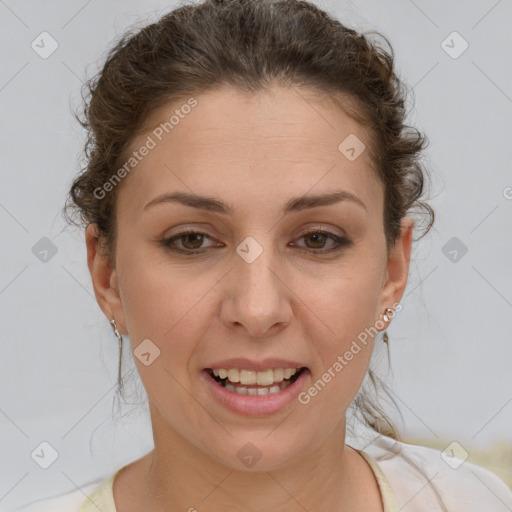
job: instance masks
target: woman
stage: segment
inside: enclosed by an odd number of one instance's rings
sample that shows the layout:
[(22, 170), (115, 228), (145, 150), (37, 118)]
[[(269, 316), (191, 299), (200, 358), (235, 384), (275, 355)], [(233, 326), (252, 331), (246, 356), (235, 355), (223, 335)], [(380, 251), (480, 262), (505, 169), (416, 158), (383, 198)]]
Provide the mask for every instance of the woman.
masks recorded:
[[(128, 334), (141, 380), (148, 395), (155, 447), (150, 453), (116, 471), (106, 480), (24, 510), (176, 511), (181, 510), (366, 511), (511, 510), (512, 492), (495, 474), (468, 462), (449, 465), (438, 451), (402, 443), (393, 423), (359, 390), (366, 379), (376, 379), (369, 367), (372, 352), (398, 311), (407, 280), (414, 226), (413, 213), (418, 206), (428, 217), (426, 232), (433, 222), (433, 211), (422, 200), (425, 171), (419, 161), (425, 138), (405, 125), (404, 88), (395, 74), (392, 52), (339, 23), (307, 1), (209, 0), (175, 9), (155, 23), (123, 38), (112, 50), (102, 71), (89, 85), (91, 94), (82, 123), (89, 131), (87, 167), (71, 186), (69, 208), (75, 208), (85, 225), (88, 263), (96, 297), (122, 349), (122, 336)], [(346, 444), (348, 408), (354, 405), (367, 426), (375, 432), (372, 441), (363, 451)]]

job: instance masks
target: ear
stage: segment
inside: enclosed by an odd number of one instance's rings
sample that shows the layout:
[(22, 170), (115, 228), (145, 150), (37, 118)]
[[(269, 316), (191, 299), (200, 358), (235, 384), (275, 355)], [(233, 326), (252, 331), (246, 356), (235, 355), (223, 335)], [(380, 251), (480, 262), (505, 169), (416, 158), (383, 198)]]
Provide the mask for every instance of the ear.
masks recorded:
[(87, 250), (87, 261), (97, 302), (109, 321), (115, 318), (120, 334), (127, 334), (126, 325), (119, 291), (117, 271), (99, 249), (98, 229), (96, 224), (89, 224), (86, 229), (85, 234)]
[[(387, 263), (385, 281), (381, 292), (379, 313), (381, 318), (386, 308), (395, 309), (402, 297), (406, 287), (408, 276), (414, 224), (413, 220), (408, 217), (403, 217), (401, 221), (401, 227), (400, 234), (390, 252)], [(388, 325), (387, 323), (384, 330)]]

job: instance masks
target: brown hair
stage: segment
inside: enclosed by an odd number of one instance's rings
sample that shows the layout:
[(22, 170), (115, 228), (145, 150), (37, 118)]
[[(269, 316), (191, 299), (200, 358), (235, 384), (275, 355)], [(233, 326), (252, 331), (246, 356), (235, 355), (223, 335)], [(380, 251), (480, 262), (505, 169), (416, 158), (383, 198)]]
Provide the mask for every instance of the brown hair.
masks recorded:
[[(377, 174), (384, 186), (384, 230), (388, 247), (392, 246), (400, 233), (400, 220), (414, 209), (427, 214), (426, 234), (434, 221), (434, 211), (421, 199), (426, 171), (419, 156), (426, 145), (426, 137), (406, 124), (406, 88), (395, 72), (393, 50), (386, 38), (377, 33), (361, 34), (347, 27), (313, 4), (303, 0), (206, 0), (201, 3), (181, 6), (167, 13), (154, 23), (126, 32), (108, 53), (103, 69), (85, 84), (87, 95), (83, 94), (84, 118), (75, 115), (88, 134), (84, 150), (86, 165), (72, 184), (64, 211), (67, 221), (77, 224), (70, 213), (79, 213), (79, 225), (97, 224), (102, 251), (115, 264), (116, 226), (116, 197), (119, 187), (99, 200), (93, 192), (103, 186), (125, 160), (131, 143), (145, 128), (144, 123), (155, 110), (170, 102), (226, 85), (248, 92), (263, 90), (273, 84), (308, 88), (336, 101), (370, 131), (371, 153)], [(356, 397), (355, 404), (365, 423), (377, 431), (399, 440), (399, 431), (365, 390)], [(379, 380), (370, 368), (369, 381), (377, 391)], [(384, 45), (370, 37), (379, 37)]]

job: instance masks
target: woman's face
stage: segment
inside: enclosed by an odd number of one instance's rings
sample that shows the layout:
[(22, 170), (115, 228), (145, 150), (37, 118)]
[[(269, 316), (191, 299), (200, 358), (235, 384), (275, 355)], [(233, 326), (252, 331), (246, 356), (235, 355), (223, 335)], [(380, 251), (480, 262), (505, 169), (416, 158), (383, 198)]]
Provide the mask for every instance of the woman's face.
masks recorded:
[[(367, 370), (373, 345), (372, 327), (383, 330), (382, 312), (400, 301), (406, 282), (411, 229), (405, 229), (388, 260), (383, 225), (383, 186), (378, 180), (369, 155), (369, 134), (342, 110), (320, 100), (309, 91), (276, 87), (262, 93), (245, 93), (225, 88), (197, 95), (194, 101), (169, 104), (152, 115), (148, 130), (132, 144), (131, 150), (146, 153), (120, 185), (117, 206), (117, 251), (115, 270), (95, 250), (91, 227), (88, 232), (89, 261), (97, 298), (108, 319), (115, 318), (122, 332), (128, 333), (140, 376), (149, 397), (156, 448), (177, 437), (195, 451), (236, 469), (251, 469), (250, 457), (261, 457), (254, 469), (267, 470), (298, 461), (344, 431), (346, 410), (356, 394)], [(263, 390), (252, 384), (231, 383), (226, 388), (214, 380), (209, 369), (229, 369), (229, 380), (267, 384)], [(282, 383), (287, 369), (303, 368), (294, 384)], [(165, 195), (182, 194), (183, 201), (165, 199)], [(157, 128), (173, 116), (172, 124)], [(169, 243), (165, 240), (185, 233)]]

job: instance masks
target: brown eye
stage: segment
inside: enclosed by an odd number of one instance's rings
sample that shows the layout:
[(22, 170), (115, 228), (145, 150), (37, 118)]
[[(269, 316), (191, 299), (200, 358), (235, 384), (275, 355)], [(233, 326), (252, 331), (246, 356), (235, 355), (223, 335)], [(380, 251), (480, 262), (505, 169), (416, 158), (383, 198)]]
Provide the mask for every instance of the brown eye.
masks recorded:
[(187, 249), (193, 250), (201, 247), (203, 240), (204, 236), (199, 233), (191, 233), (189, 234), (183, 235), (180, 237), (182, 240), (182, 245)]
[(206, 249), (200, 250), (203, 246), (204, 239), (211, 239), (211, 237), (205, 233), (190, 231), (186, 231), (165, 239), (160, 240), (160, 244), (171, 251), (192, 255), (201, 254), (207, 251)]
[(319, 232), (316, 232), (312, 233), (308, 233), (308, 234), (304, 236), (305, 240), (309, 240), (308, 239), (312, 241), (312, 245), (308, 245), (309, 248), (316, 249), (320, 249), (324, 248), (326, 241), (329, 239), (325, 233)]
[[(167, 249), (172, 251), (190, 256), (200, 255), (207, 252), (213, 245), (207, 246), (203, 246), (203, 242), (208, 239), (212, 240), (210, 236), (204, 233), (191, 231), (185, 231), (169, 238), (160, 240), (159, 243)], [(351, 244), (349, 240), (327, 231), (318, 230), (309, 232), (299, 238), (307, 240), (306, 246), (304, 246), (292, 243), (292, 245), (301, 248), (306, 252), (312, 254), (320, 255), (336, 251)], [(326, 243), (330, 241), (333, 243), (326, 250)]]
[[(306, 245), (304, 248), (306, 252), (319, 255), (335, 251), (340, 249), (344, 246), (350, 245), (351, 243), (348, 239), (327, 231), (319, 230), (311, 231), (300, 237), (306, 241)], [(326, 244), (329, 240), (333, 242), (330, 247), (326, 249)], [(296, 245), (300, 247), (302, 246)]]

